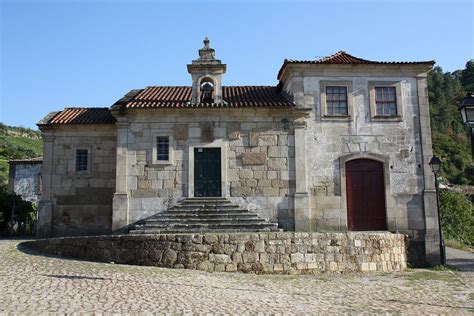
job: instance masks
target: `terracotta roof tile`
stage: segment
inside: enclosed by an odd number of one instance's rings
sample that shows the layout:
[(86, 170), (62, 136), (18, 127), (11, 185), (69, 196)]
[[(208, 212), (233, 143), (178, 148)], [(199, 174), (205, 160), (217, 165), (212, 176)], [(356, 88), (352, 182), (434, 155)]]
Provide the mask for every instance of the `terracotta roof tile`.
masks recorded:
[(38, 123), (39, 126), (50, 125), (75, 124), (115, 124), (115, 119), (108, 108), (65, 108), (63, 111), (51, 113), (50, 115), (46, 116), (43, 120)]
[(400, 61), (402, 62), (394, 61), (376, 61), (368, 60), (356, 57), (349, 54), (343, 51), (340, 51), (332, 55), (316, 60), (297, 60), (285, 59), (283, 64), (278, 74), (278, 79), (280, 79), (282, 73), (287, 64), (347, 64), (354, 65), (358, 64), (383, 65), (413, 65), (420, 64), (435, 65), (435, 60), (425, 61)]
[(152, 86), (144, 89), (124, 104), (126, 108), (199, 108), (222, 107), (230, 108), (235, 107), (294, 107), (294, 104), (282, 95), (275, 86), (223, 86), (223, 98), (224, 102), (218, 104), (214, 103), (191, 103), (192, 88), (188, 86)]

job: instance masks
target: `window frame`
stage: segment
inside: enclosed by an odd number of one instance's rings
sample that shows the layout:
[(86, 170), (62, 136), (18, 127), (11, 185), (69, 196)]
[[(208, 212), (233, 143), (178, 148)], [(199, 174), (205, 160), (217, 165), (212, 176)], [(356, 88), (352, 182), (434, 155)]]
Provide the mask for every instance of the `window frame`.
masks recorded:
[[(321, 116), (321, 120), (330, 121), (353, 121), (353, 84), (351, 81), (341, 80), (325, 80), (320, 82), (320, 92)], [(326, 91), (327, 87), (346, 87), (347, 95), (347, 115), (331, 114), (328, 113), (328, 107), (327, 96)]]
[[(73, 149), (73, 162), (71, 170), (75, 174), (81, 175), (90, 174), (91, 170), (92, 155), (92, 151), (90, 146), (78, 146), (74, 148)], [(77, 170), (77, 151), (79, 150), (86, 150), (87, 152), (87, 170)]]
[[(174, 139), (172, 135), (171, 134), (163, 133), (154, 133), (152, 136), (152, 164), (155, 165), (169, 165), (173, 164), (174, 141)], [(159, 137), (168, 137), (169, 141), (169, 145), (168, 160), (159, 160), (157, 159), (158, 149), (158, 145), (157, 138)]]
[[(372, 121), (390, 121), (397, 122), (402, 121), (403, 115), (402, 92), (401, 81), (370, 81), (369, 84), (369, 93), (370, 113)], [(396, 106), (397, 115), (381, 115), (377, 114), (376, 93), (376, 88), (387, 88), (385, 87), (395, 88)]]

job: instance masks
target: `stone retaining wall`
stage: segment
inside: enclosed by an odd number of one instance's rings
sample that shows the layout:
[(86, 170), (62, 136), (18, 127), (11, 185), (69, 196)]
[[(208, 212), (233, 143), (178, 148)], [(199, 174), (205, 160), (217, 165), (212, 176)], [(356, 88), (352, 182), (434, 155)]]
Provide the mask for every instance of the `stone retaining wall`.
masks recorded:
[(36, 240), (23, 243), (27, 247), (49, 254), (88, 260), (126, 264), (157, 266), (161, 267), (194, 269), (212, 272), (277, 273), (288, 274), (300, 274), (334, 272), (338, 273), (355, 272), (378, 272), (401, 271), (406, 269), (406, 257), (404, 235), (384, 232), (365, 233), (301, 233), (279, 232), (281, 233), (197, 234), (146, 235), (136, 236), (129, 235), (111, 236), (75, 237)]

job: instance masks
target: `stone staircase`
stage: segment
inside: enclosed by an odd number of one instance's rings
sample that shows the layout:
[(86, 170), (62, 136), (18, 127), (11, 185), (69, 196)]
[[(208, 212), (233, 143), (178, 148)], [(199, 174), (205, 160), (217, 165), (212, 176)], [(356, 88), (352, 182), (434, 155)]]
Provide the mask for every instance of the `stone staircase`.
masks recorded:
[(187, 198), (181, 201), (175, 206), (165, 211), (145, 219), (139, 221), (131, 227), (129, 234), (152, 234), (175, 233), (206, 232), (258, 232), (279, 231), (278, 224), (259, 217), (257, 213), (242, 208), (238, 205), (232, 203), (224, 197), (209, 198)]

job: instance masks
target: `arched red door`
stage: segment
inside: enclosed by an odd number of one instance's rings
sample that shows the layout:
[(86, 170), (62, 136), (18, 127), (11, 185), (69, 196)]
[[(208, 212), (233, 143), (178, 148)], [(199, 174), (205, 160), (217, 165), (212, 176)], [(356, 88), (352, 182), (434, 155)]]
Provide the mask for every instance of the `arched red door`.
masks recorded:
[(385, 197), (383, 167), (383, 163), (368, 159), (357, 159), (346, 162), (346, 185), (347, 199), (348, 221), (348, 228), (351, 230), (386, 230), (386, 220)]

